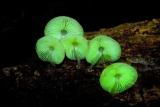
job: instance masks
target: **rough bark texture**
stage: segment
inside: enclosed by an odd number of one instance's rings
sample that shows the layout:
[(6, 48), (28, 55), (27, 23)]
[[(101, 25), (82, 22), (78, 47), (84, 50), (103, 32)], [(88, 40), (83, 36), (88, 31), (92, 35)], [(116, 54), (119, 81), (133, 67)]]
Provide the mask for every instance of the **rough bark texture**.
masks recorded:
[(13, 67), (9, 67), (3, 68), (2, 72), (0, 72), (0, 103), (10, 106), (14, 106), (29, 107), (27, 106), (42, 107), (54, 106), (63, 107), (82, 107), (86, 106), (91, 107), (105, 107), (103, 106), (111, 107), (109, 106), (120, 107), (154, 107), (160, 105), (160, 19), (154, 19), (150, 21), (149, 20), (133, 23), (125, 23), (115, 27), (107, 29), (101, 29), (98, 31), (85, 33), (85, 38), (89, 39), (89, 40), (98, 35), (107, 35), (113, 38), (119, 42), (122, 48), (122, 53), (121, 58), (116, 62), (122, 62), (127, 63), (131, 65), (137, 69), (139, 77), (135, 85), (129, 89), (122, 93), (111, 96), (110, 94), (102, 89), (99, 83), (99, 77), (102, 71), (105, 67), (111, 63), (106, 63), (102, 65), (98, 65), (94, 66), (94, 71), (90, 73), (86, 71), (90, 64), (85, 61), (87, 60), (81, 60), (81, 69), (76, 69), (76, 61), (72, 61), (65, 58), (64, 62), (56, 67), (52, 67), (49, 63), (43, 62), (36, 57), (32, 58), (27, 58), (27, 61), (22, 64)]

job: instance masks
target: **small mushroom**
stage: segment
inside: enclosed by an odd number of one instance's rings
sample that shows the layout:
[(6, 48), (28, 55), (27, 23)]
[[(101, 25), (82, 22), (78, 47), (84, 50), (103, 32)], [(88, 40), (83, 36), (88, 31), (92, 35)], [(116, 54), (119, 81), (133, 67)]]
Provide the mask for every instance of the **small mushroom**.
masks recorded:
[(52, 36), (60, 40), (61, 39), (65, 37), (66, 36), (70, 35), (83, 36), (84, 33), (83, 30), (82, 26), (74, 19), (66, 16), (59, 16), (57, 17), (56, 17), (50, 20), (45, 27), (45, 28), (44, 32), (45, 36)]
[(56, 65), (54, 64), (59, 64), (64, 60), (65, 54), (64, 48), (62, 44), (61, 44), (59, 40), (51, 36), (46, 36), (41, 38), (37, 41), (36, 46), (36, 53), (37, 53), (39, 58), (43, 61), (47, 61), (49, 62), (54, 66)]
[(86, 59), (88, 63), (91, 63), (91, 65), (88, 70), (88, 72), (92, 72), (92, 70), (93, 66), (97, 63), (105, 63), (106, 61), (111, 62), (113, 62), (119, 59), (121, 54), (121, 48), (118, 42), (110, 37), (104, 35), (101, 35), (97, 36), (91, 40), (89, 42), (88, 50), (86, 55)]
[(86, 56), (86, 55), (88, 44), (87, 44), (88, 42), (84, 37), (80, 36), (69, 36), (65, 37), (65, 38), (61, 40), (62, 45), (63, 44), (66, 54), (67, 58), (73, 60), (77, 60), (78, 65), (77, 66), (78, 69), (80, 69), (80, 60), (85, 58)]
[(135, 84), (136, 80), (137, 82), (138, 75), (137, 71), (131, 66), (125, 63), (115, 63), (113, 64), (112, 64), (108, 66), (103, 70), (99, 80), (100, 80), (100, 84), (102, 88), (106, 91), (107, 91), (113, 95), (113, 94), (120, 93), (128, 89)]

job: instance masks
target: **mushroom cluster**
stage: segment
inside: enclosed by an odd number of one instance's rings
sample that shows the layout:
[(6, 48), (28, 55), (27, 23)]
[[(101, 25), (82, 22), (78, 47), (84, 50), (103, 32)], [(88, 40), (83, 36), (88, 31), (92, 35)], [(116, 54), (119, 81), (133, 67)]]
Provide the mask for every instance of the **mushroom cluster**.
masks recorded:
[[(59, 16), (55, 18), (54, 18), (49, 21), (45, 27), (44, 32), (44, 37), (41, 38), (37, 41), (36, 46), (36, 52), (39, 58), (43, 61), (47, 61), (51, 63), (51, 65), (56, 66), (54, 65), (62, 63), (66, 55), (67, 58), (71, 60), (77, 60), (77, 69), (81, 69), (80, 60), (85, 59), (86, 59), (87, 62), (91, 64), (89, 68), (88, 67), (88, 72), (92, 72), (92, 68), (97, 64), (101, 64), (107, 62), (114, 62), (118, 60), (120, 58), (121, 54), (121, 49), (120, 45), (117, 41), (112, 38), (105, 35), (98, 35), (92, 39), (88, 41), (85, 37), (84, 39), (84, 34), (82, 26), (74, 19), (67, 16)], [(134, 85), (138, 77), (138, 74), (136, 70), (131, 66), (127, 64), (123, 63), (113, 63), (105, 68), (102, 72), (100, 78), (100, 84), (105, 91), (107, 91), (112, 94), (120, 93), (128, 89), (129, 88), (133, 85)]]
[(78, 69), (80, 69), (80, 61), (81, 59), (85, 59), (88, 46), (88, 40), (86, 40), (83, 36), (84, 34), (82, 26), (74, 19), (67, 16), (59, 16), (50, 20), (46, 25), (44, 31), (44, 37), (40, 38), (37, 42), (36, 47), (36, 51), (38, 55), (39, 58), (43, 61), (47, 61), (51, 63), (52, 65), (59, 64), (64, 60), (66, 53), (67, 58), (73, 60), (77, 60), (78, 65), (77, 66)]

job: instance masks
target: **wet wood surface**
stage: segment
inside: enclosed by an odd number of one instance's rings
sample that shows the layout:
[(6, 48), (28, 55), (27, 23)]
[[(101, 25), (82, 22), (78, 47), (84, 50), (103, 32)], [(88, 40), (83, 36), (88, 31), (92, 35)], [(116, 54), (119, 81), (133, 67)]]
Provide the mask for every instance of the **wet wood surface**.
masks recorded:
[(106, 62), (105, 64), (99, 65), (94, 66), (94, 72), (87, 72), (87, 68), (91, 65), (85, 61), (87, 60), (81, 60), (81, 69), (76, 69), (77, 62), (65, 58), (62, 64), (58, 65), (55, 67), (51, 66), (48, 62), (43, 62), (36, 56), (27, 58), (26, 61), (16, 66), (3, 68), (0, 74), (0, 104), (5, 104), (9, 106), (16, 106), (27, 107), (31, 105), (37, 107), (49, 106), (68, 107), (81, 107), (85, 106), (100, 107), (105, 107), (103, 106), (112, 107), (110, 106), (119, 107), (153, 107), (160, 106), (160, 19), (154, 19), (132, 23), (125, 23), (115, 27), (106, 29), (104, 28), (94, 32), (85, 32), (85, 37), (89, 40), (98, 35), (107, 35), (113, 38), (119, 42), (122, 48), (122, 54), (120, 58), (117, 62), (122, 62), (127, 63), (136, 68), (139, 76), (137, 81), (135, 85), (122, 93), (111, 96), (110, 94), (102, 89), (99, 83), (99, 78), (102, 71), (105, 67), (112, 63)]

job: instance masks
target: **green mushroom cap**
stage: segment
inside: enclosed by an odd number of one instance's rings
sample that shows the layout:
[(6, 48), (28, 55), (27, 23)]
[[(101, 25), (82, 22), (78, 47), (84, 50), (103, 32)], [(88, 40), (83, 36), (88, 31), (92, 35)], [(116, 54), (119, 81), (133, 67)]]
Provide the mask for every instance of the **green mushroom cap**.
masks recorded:
[(112, 94), (120, 93), (128, 89), (135, 84), (136, 81), (138, 77), (138, 73), (137, 73), (136, 69), (135, 69), (131, 66), (127, 64), (123, 63), (116, 63), (112, 64), (108, 66), (103, 70), (101, 75), (100, 78), (100, 84), (105, 91), (107, 91)]
[(83, 36), (84, 34), (82, 26), (74, 19), (70, 17), (64, 16), (59, 16), (57, 17), (56, 17), (50, 20), (45, 27), (45, 28), (44, 32), (45, 36), (52, 36), (60, 40), (61, 39), (65, 37), (65, 36), (72, 35)]
[(64, 48), (63, 46), (58, 39), (55, 38), (51, 36), (46, 36), (41, 38), (37, 41), (36, 46), (36, 52), (38, 55), (38, 56), (41, 60), (50, 62), (53, 66), (55, 64), (59, 64), (64, 60), (65, 54)]
[(104, 35), (100, 35), (98, 36), (97, 36), (91, 40), (89, 42), (88, 51), (86, 57), (87, 62), (90, 63), (91, 63), (91, 65), (89, 69), (89, 73), (90, 72), (93, 66), (97, 63), (112, 62), (113, 62), (119, 59), (121, 55), (121, 48), (118, 42), (110, 37)]
[(87, 49), (88, 45), (88, 41), (83, 37), (79, 36), (69, 36), (65, 37), (65, 38), (61, 40), (62, 45), (63, 44), (66, 54), (67, 58), (73, 60), (77, 60), (78, 64), (78, 68), (80, 68), (80, 60), (85, 58), (86, 56)]

